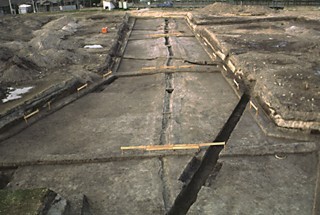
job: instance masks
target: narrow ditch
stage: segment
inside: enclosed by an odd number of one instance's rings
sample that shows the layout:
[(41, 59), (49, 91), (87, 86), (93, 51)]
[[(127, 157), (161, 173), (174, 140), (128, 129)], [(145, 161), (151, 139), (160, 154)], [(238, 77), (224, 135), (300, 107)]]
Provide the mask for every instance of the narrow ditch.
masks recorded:
[(160, 164), (160, 168), (159, 172), (160, 178), (162, 182), (162, 196), (164, 204), (164, 208), (166, 212), (169, 211), (170, 207), (170, 198), (169, 189), (167, 185), (166, 180), (167, 174), (166, 176), (164, 165), (165, 165), (164, 158), (162, 157), (159, 158)]
[[(171, 103), (173, 88), (173, 75), (170, 73), (166, 73), (165, 76), (165, 94), (163, 104), (163, 110), (162, 127), (160, 135), (160, 145), (162, 145), (168, 143), (168, 135), (167, 133), (170, 122), (171, 116)], [(170, 41), (169, 37), (165, 37), (165, 41), (164, 44), (167, 48), (168, 51), (165, 66), (170, 66), (171, 64), (172, 57), (174, 56), (171, 45), (170, 46)], [(164, 29), (164, 33), (168, 33), (169, 32), (168, 27), (169, 23), (169, 19), (166, 18), (165, 21)]]
[[(214, 170), (218, 160), (220, 152), (223, 150), (224, 146), (210, 146), (205, 153), (198, 168), (188, 184), (183, 188), (176, 198), (172, 206), (167, 214), (170, 215), (182, 215), (186, 214), (194, 202), (196, 202), (198, 193), (210, 175), (213, 174), (213, 170)], [(249, 94), (244, 94), (237, 105), (227, 121), (224, 125), (222, 129), (217, 136), (214, 141), (217, 142), (223, 141), (227, 141), (242, 115), (250, 98)], [(217, 171), (221, 168), (217, 168), (216, 167)]]
[[(172, 109), (172, 93), (174, 89), (173, 86), (173, 77), (172, 73), (165, 73), (165, 94), (163, 102), (163, 110), (162, 127), (160, 135), (160, 145), (168, 144), (169, 142), (169, 134), (168, 134), (171, 117)], [(159, 157), (160, 163), (160, 170), (159, 174), (162, 182), (162, 195), (164, 204), (164, 208), (166, 212), (169, 211), (170, 207), (170, 201), (169, 190), (166, 181), (165, 167), (165, 162), (163, 157)], [(164, 44), (167, 48), (167, 54), (165, 66), (170, 66), (173, 56), (174, 56), (172, 48), (170, 44), (170, 40), (168, 36), (167, 36), (163, 39), (165, 39)], [(169, 19), (165, 18), (164, 32), (165, 34), (169, 33), (168, 24), (169, 26)]]

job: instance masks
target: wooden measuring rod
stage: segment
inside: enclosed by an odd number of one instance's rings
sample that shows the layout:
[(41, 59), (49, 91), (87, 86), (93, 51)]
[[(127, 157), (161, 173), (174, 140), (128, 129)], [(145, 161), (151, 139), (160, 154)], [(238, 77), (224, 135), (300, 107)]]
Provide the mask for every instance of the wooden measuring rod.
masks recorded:
[(141, 70), (157, 70), (172, 69), (183, 69), (192, 68), (195, 66), (193, 65), (181, 65), (179, 66), (167, 66), (151, 67), (142, 67)]
[(162, 37), (177, 36), (182, 36), (183, 34), (178, 32), (177, 33), (173, 33), (161, 34), (149, 34), (146, 36), (154, 38), (158, 37)]
[(156, 69), (156, 67), (143, 67), (142, 70), (152, 70)]
[(123, 146), (119, 148), (122, 150), (140, 150), (151, 151), (170, 150), (177, 150), (196, 149), (200, 149), (201, 147), (212, 146), (224, 146), (225, 144), (225, 142), (211, 142), (213, 143), (208, 143), (190, 144), (176, 144), (158, 145), (149, 145), (131, 146)]
[(177, 67), (181, 68), (193, 68), (195, 66), (189, 65), (182, 65)]

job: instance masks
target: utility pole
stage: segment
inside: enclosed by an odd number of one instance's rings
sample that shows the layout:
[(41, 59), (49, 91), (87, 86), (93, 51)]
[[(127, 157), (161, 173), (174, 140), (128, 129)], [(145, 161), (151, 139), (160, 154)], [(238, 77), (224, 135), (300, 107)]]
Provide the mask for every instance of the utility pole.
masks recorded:
[(10, 13), (13, 14), (12, 5), (11, 4), (11, 0), (9, 0)]
[(33, 13), (36, 13), (35, 3), (34, 0), (32, 0)]

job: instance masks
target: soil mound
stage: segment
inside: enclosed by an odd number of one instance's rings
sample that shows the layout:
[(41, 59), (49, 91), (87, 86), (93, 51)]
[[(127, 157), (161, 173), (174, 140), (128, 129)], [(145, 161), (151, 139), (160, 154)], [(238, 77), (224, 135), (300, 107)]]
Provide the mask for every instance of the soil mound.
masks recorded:
[[(24, 22), (32, 25), (32, 31), (33, 37), (30, 41), (8, 42), (0, 43), (0, 85), (7, 85), (13, 83), (35, 80), (41, 78), (52, 70), (63, 67), (70, 64), (76, 64), (83, 61), (88, 58), (88, 54), (77, 50), (83, 45), (74, 40), (68, 40), (68, 38), (76, 33), (79, 26), (76, 19), (66, 16), (64, 16), (47, 23), (31, 19)], [(18, 30), (24, 31), (24, 28), (19, 28)]]
[(243, 5), (234, 5), (226, 3), (214, 3), (198, 10), (196, 11), (203, 14), (204, 13), (208, 15), (212, 15), (231, 14), (237, 15), (246, 14), (254, 16), (263, 15), (264, 15), (272, 13), (273, 11), (272, 9), (265, 6), (261, 6)]

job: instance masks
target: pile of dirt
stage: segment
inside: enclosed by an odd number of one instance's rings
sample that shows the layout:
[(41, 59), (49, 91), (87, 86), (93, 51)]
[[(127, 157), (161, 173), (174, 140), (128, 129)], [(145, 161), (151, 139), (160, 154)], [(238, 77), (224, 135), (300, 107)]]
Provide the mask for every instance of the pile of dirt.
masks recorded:
[[(1, 38), (2, 43), (0, 46), (0, 84), (4, 86), (19, 83), (26, 81), (30, 81), (42, 78), (55, 69), (63, 67), (67, 65), (79, 64), (79, 62), (85, 63), (85, 59), (89, 58), (88, 53), (77, 51), (83, 44), (79, 43), (75, 40), (68, 40), (68, 38), (75, 34), (79, 26), (74, 18), (64, 16), (47, 23), (36, 23), (36, 20), (30, 19), (26, 24), (31, 24), (32, 34), (28, 39), (19, 40), (19, 38), (15, 38), (17, 40), (13, 42), (9, 41), (14, 38)], [(24, 27), (20, 27), (16, 29), (23, 31)]]
[(0, 35), (0, 40), (3, 41), (24, 41), (26, 42), (30, 40), (33, 36), (32, 32), (35, 30), (39, 29), (44, 25), (54, 19), (54, 17), (50, 16), (43, 16), (39, 17), (33, 16), (28, 16), (27, 18), (23, 16), (3, 16), (0, 20), (0, 31), (2, 32), (6, 32)]
[(245, 14), (255, 16), (270, 14), (271, 13), (275, 11), (270, 8), (265, 6), (240, 5), (234, 5), (226, 3), (222, 3), (219, 2), (212, 4), (205, 7), (197, 10), (198, 14), (214, 15), (231, 14), (236, 15), (240, 15)]
[[(54, 73), (62, 77), (70, 78), (70, 76), (83, 79), (83, 81), (90, 81), (92, 76), (99, 74), (99, 69), (104, 63), (110, 49), (117, 34), (117, 28), (123, 20), (121, 15), (116, 16), (112, 15), (108, 16), (104, 13), (91, 14), (91, 13), (87, 15), (77, 16), (73, 14), (41, 16), (36, 15), (32, 16), (14, 16), (2, 17), (0, 20), (0, 31), (7, 33), (0, 35), (0, 86), (3, 88), (29, 84), (41, 79), (42, 80)], [(99, 45), (103, 48), (97, 49), (84, 49), (85, 45)], [(100, 31), (106, 24), (109, 28), (108, 34), (101, 34)]]

